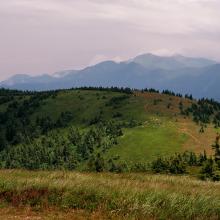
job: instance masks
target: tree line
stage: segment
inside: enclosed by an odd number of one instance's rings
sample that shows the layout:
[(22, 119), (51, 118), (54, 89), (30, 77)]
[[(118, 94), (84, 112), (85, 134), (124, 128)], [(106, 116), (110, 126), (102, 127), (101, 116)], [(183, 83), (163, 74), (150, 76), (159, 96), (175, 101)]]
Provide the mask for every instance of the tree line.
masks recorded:
[[(44, 100), (49, 99), (47, 98), (51, 97), (55, 98), (57, 94), (56, 92), (42, 92), (38, 93), (24, 92), (11, 91), (7, 92), (7, 90), (1, 90), (0, 95), (4, 94), (4, 98), (8, 103), (4, 106), (6, 107), (5, 111), (0, 112), (0, 150), (2, 150), (8, 146), (18, 144), (26, 141), (33, 138), (40, 136), (44, 131), (46, 120), (41, 124), (40, 125), (39, 120), (35, 121), (31, 120), (31, 116), (35, 113), (38, 108), (43, 105)], [(66, 115), (64, 112), (60, 117), (59, 125), (63, 123), (60, 121), (65, 121)], [(13, 96), (12, 97), (11, 93), (16, 95)]]
[(159, 157), (151, 163), (151, 168), (153, 172), (160, 173), (182, 174), (184, 174), (188, 173), (188, 168), (193, 167), (197, 167), (200, 169), (199, 174), (199, 178), (205, 180), (207, 180), (220, 181), (220, 142), (219, 144), (220, 139), (220, 135), (218, 134), (214, 143), (211, 148), (215, 151), (213, 155), (208, 157), (205, 151), (201, 153), (198, 155), (193, 152), (188, 152), (188, 151), (181, 154), (175, 154), (174, 156), (168, 157)]
[(181, 102), (179, 103), (179, 107), (182, 114), (188, 116), (192, 116), (193, 121), (194, 121), (198, 124), (204, 125), (203, 124), (213, 123), (216, 128), (220, 127), (220, 103), (212, 99), (207, 99), (203, 98), (201, 99), (200, 99), (196, 102), (192, 103), (191, 106), (184, 109), (184, 108)]

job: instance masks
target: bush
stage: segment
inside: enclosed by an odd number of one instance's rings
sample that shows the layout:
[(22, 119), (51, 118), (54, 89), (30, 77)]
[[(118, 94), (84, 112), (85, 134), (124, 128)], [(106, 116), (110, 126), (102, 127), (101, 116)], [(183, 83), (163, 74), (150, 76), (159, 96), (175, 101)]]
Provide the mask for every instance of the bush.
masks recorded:
[(220, 179), (220, 173), (218, 169), (216, 168), (218, 168), (216, 163), (215, 162), (212, 158), (209, 158), (208, 160), (203, 163), (200, 173), (200, 178), (203, 180), (207, 180), (209, 179), (215, 181), (219, 181)]
[(151, 167), (151, 168), (154, 172), (159, 173), (168, 172), (169, 168), (169, 163), (166, 159), (162, 158), (158, 157), (160, 158), (158, 158), (152, 162)]

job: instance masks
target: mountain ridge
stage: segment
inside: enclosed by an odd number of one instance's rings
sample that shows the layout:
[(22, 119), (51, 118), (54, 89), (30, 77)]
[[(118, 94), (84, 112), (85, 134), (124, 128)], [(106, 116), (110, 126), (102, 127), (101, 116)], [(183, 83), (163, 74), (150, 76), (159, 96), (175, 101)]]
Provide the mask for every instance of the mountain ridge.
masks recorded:
[(42, 90), (67, 89), (72, 87), (95, 86), (109, 87), (113, 86), (122, 87), (127, 87), (140, 89), (152, 87), (159, 90), (170, 89), (175, 92), (186, 93), (191, 93), (198, 98), (204, 97), (213, 98), (220, 100), (220, 95), (217, 90), (212, 89), (217, 88), (220, 81), (220, 65), (218, 62), (203, 58), (193, 58), (180, 55), (176, 55), (164, 57), (147, 53), (145, 54), (139, 55), (132, 59), (121, 62), (117, 62), (109, 60), (85, 68), (80, 70), (69, 70), (57, 72), (51, 75), (47, 74), (43, 74), (38, 76), (32, 76), (24, 74), (20, 75), (16, 75), (0, 83), (0, 87), (12, 89), (41, 91)]

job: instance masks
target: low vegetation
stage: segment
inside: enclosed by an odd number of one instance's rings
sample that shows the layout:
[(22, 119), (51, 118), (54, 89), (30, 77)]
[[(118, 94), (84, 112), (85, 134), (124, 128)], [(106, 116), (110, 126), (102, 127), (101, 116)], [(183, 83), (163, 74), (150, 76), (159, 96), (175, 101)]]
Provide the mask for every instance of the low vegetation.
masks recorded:
[(51, 172), (9, 171), (2, 170), (0, 173), (0, 182), (1, 186), (0, 191), (1, 204), (19, 207), (29, 206), (33, 209), (38, 210), (48, 209), (50, 207), (57, 207), (67, 211), (71, 209), (88, 211), (92, 216), (92, 213), (101, 211), (102, 215), (102, 219), (112, 218), (113, 219), (170, 219), (220, 219), (220, 187), (219, 183), (207, 182), (203, 182), (187, 176), (178, 176), (134, 174), (110, 174), (105, 173), (101, 174), (89, 173), (63, 172), (61, 171)]

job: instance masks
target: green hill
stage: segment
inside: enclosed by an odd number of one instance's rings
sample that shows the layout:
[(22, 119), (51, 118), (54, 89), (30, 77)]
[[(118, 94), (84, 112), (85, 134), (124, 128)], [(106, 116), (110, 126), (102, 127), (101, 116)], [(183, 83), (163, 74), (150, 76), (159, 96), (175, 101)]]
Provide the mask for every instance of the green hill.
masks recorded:
[[(54, 133), (58, 132), (58, 140), (62, 142), (61, 137), (68, 137), (70, 127), (78, 128), (80, 132), (85, 132), (96, 126), (101, 122), (105, 124), (111, 121), (121, 128), (123, 134), (114, 136), (115, 141), (105, 138), (110, 134), (103, 134), (102, 141), (108, 146), (105, 150), (95, 147), (90, 154), (102, 153), (104, 159), (109, 159), (117, 157), (122, 161), (129, 163), (146, 163), (160, 156), (167, 156), (172, 155), (177, 152), (183, 152), (187, 150), (191, 150), (200, 153), (204, 150), (211, 154), (211, 145), (215, 138), (217, 130), (211, 122), (204, 124), (202, 120), (196, 123), (193, 120), (193, 113), (189, 114), (182, 113), (197, 102), (188, 96), (184, 98), (179, 95), (175, 95), (167, 91), (162, 94), (154, 90), (150, 90), (145, 92), (115, 89), (102, 89), (87, 88), (81, 89), (55, 91), (36, 93), (2, 90), (0, 94), (0, 118), (1, 122), (0, 131), (0, 144), (3, 157), (13, 154), (7, 158), (15, 162), (12, 166), (8, 161), (2, 163), (2, 167), (20, 167), (21, 159), (15, 158), (14, 154), (22, 151), (28, 145), (42, 145), (42, 139), (54, 139)], [(49, 155), (54, 154), (53, 150), (47, 154)], [(204, 127), (204, 132), (201, 132), (201, 126)], [(37, 149), (33, 148), (33, 152)]]
[[(220, 163), (218, 158), (220, 150), (218, 130), (220, 126), (220, 104), (212, 100), (205, 99), (195, 100), (190, 96), (183, 97), (168, 91), (161, 93), (154, 90), (136, 91), (125, 89), (83, 88), (78, 89), (42, 92), (24, 92), (0, 89), (0, 202), (1, 218), (6, 219), (23, 219), (27, 217), (31, 219), (219, 219), (219, 183), (198, 180), (198, 179), (215, 181), (220, 180)], [(170, 174), (179, 174), (174, 177)]]

